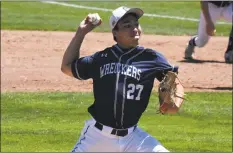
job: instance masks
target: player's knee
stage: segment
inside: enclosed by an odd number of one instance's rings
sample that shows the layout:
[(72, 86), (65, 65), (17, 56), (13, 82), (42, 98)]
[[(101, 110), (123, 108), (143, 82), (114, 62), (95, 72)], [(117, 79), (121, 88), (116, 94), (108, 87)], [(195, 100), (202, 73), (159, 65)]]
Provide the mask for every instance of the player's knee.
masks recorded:
[(204, 39), (202, 40), (198, 40), (196, 43), (196, 44), (199, 48), (203, 47), (208, 43), (208, 39)]
[(233, 50), (226, 52), (224, 58), (225, 56), (225, 62), (228, 63), (233, 63)]

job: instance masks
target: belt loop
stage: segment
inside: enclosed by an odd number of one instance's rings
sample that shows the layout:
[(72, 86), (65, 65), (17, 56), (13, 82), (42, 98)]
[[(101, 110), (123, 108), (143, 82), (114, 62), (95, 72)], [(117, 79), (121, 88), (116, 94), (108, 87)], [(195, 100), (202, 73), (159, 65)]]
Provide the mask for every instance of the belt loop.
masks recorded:
[(111, 134), (116, 135), (117, 134), (117, 130), (113, 128)]
[(103, 125), (98, 122), (95, 123), (95, 127), (96, 127), (100, 130), (102, 131), (103, 129)]

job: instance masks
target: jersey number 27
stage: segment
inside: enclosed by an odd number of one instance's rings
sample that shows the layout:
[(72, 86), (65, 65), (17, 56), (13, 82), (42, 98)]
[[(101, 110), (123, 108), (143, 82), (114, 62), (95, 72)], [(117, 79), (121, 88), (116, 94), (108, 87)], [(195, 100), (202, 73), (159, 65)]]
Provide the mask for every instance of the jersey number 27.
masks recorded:
[(136, 84), (128, 84), (127, 97), (127, 99), (135, 100), (133, 99), (138, 100), (140, 100), (141, 94), (142, 91), (144, 86), (139, 84), (135, 85)]

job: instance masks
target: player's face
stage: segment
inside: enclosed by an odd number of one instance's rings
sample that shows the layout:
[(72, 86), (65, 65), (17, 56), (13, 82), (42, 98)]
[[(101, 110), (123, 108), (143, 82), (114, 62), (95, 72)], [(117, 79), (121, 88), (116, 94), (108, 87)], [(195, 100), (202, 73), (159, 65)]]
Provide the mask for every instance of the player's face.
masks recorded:
[(125, 47), (134, 47), (138, 45), (138, 43), (141, 33), (141, 28), (139, 24), (138, 20), (133, 14), (129, 14), (119, 21), (117, 27), (118, 25), (118, 29), (115, 33), (116, 39), (117, 37), (117, 42), (121, 45)]

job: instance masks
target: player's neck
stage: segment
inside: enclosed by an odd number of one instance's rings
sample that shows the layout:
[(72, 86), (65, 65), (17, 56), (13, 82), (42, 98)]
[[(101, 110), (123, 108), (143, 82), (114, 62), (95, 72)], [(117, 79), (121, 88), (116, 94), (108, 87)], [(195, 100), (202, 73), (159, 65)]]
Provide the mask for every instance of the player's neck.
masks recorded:
[(135, 47), (137, 46), (128, 46), (121, 44), (117, 43), (118, 47), (122, 49), (124, 51), (126, 51)]

